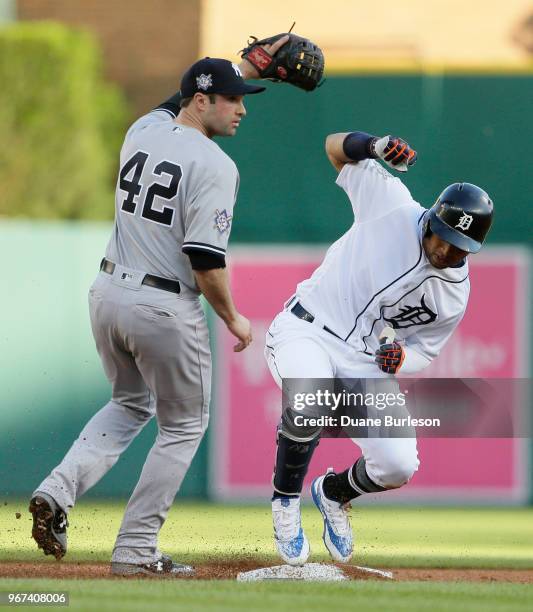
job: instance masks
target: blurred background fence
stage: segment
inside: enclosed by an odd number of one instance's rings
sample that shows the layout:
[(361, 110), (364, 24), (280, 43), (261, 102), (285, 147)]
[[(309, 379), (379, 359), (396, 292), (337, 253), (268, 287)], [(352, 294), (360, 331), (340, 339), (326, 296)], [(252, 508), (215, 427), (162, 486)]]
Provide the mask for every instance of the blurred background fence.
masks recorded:
[[(106, 401), (109, 391), (92, 341), (85, 298), (112, 228), (114, 182), (121, 139), (129, 122), (175, 92), (185, 66), (204, 54), (233, 58), (249, 34), (266, 35), (288, 28), (293, 19), (280, 2), (277, 17), (266, 23), (249, 3), (230, 1), (154, 1), (0, 0), (0, 195), (0, 256), (4, 289), (0, 303), (0, 496), (27, 495), (64, 453), (88, 417)], [(531, 169), (528, 153), (533, 137), (532, 104), (533, 4), (514, 0), (490, 10), (477, 0), (461, 5), (462, 20), (452, 19), (454, 2), (433, 2), (429, 24), (425, 3), (412, 0), (384, 17), (363, 2), (341, 2), (327, 15), (319, 11), (315, 19), (297, 23), (296, 31), (310, 36), (324, 47), (327, 62), (326, 83), (311, 95), (292, 88), (269, 83), (266, 94), (246, 99), (248, 114), (236, 138), (218, 141), (240, 167), (241, 185), (231, 242), (252, 245), (293, 244), (279, 265), (278, 288), (303, 276), (305, 266), (287, 274), (280, 272), (299, 258), (315, 261), (326, 244), (336, 239), (352, 222), (350, 209), (322, 150), (327, 133), (359, 129), (378, 134), (395, 133), (409, 140), (419, 152), (419, 162), (404, 180), (417, 200), (428, 207), (447, 183), (464, 179), (481, 185), (493, 196), (497, 213), (489, 244), (519, 246), (520, 269), (512, 295), (495, 285), (480, 308), (494, 308), (502, 318), (513, 317), (525, 342), (517, 342), (508, 363), (521, 360), (523, 371), (512, 370), (512, 376), (531, 376), (526, 340), (530, 337), (528, 254), (533, 240)], [(121, 497), (131, 492), (155, 432), (152, 423), (91, 494)], [(261, 362), (261, 326), (280, 309), (284, 294), (260, 278), (261, 268), (252, 274), (256, 254), (248, 249), (237, 258), (242, 270), (239, 287), (254, 286), (252, 310), (263, 302), (262, 287), (276, 297), (258, 323), (252, 364)], [(205, 440), (179, 495), (201, 497), (217, 493), (210, 464), (219, 461), (220, 442)], [(522, 447), (516, 468), (520, 473), (520, 490), (512, 501), (526, 501), (532, 486), (527, 480), (528, 456)], [(219, 386), (211, 407), (215, 415), (224, 389), (225, 363), (215, 371)], [(220, 347), (225, 338), (213, 334), (214, 352), (227, 359)], [(270, 411), (269, 396), (248, 410)], [(298, 13), (299, 0), (290, 7)]]

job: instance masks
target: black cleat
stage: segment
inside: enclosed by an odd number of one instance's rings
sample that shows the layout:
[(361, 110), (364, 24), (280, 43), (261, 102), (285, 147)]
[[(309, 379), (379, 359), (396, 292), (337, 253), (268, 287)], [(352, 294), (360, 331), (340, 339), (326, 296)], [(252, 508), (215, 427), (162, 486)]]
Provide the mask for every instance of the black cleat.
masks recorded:
[(192, 566), (174, 563), (170, 557), (164, 555), (157, 561), (145, 564), (134, 564), (118, 562), (111, 562), (111, 574), (123, 576), (140, 575), (163, 578), (185, 577), (194, 575), (195, 571)]
[(43, 551), (45, 555), (54, 555), (58, 561), (66, 554), (67, 546), (67, 537), (66, 530), (68, 523), (66, 515), (60, 508), (43, 497), (37, 495), (30, 500), (29, 511), (33, 516), (32, 537)]

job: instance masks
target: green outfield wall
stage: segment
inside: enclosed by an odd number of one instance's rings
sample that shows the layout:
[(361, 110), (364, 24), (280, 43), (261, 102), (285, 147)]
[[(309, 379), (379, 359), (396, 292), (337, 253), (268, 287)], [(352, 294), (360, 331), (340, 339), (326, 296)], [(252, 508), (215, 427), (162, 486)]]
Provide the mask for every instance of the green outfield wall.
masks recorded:
[(335, 173), (324, 153), (324, 141), (328, 133), (361, 130), (380, 135), (392, 133), (406, 138), (419, 151), (418, 164), (404, 179), (416, 199), (427, 207), (448, 183), (466, 180), (484, 187), (495, 200), (496, 218), (490, 242), (519, 242), (533, 244), (532, 174), (528, 146), (533, 140), (533, 75), (469, 75), (457, 76), (419, 75), (366, 75), (328, 78), (320, 89), (312, 93), (268, 83), (268, 92), (245, 98), (248, 114), (242, 123), (237, 137), (218, 141), (237, 163), (241, 176), (240, 194), (235, 215), (233, 240), (249, 242), (331, 242), (351, 223), (351, 210), (342, 191), (334, 185)]

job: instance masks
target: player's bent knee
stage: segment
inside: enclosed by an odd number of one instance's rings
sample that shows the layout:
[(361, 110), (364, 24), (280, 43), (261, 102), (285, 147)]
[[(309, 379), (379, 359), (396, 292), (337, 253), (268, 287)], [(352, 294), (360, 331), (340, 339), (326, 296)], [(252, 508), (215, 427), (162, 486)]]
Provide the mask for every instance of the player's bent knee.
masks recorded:
[(107, 404), (119, 410), (124, 410), (132, 416), (141, 421), (146, 421), (153, 417), (154, 413), (150, 406), (150, 403), (143, 397), (138, 398), (136, 397), (128, 397), (123, 399), (113, 399)]
[(189, 422), (186, 424), (177, 424), (173, 426), (165, 425), (159, 425), (159, 429), (158, 436), (166, 441), (167, 444), (180, 444), (184, 442), (193, 442), (202, 438), (206, 431), (208, 425), (199, 420), (194, 422)]
[(124, 406), (130, 414), (134, 416), (137, 420), (142, 421), (147, 421), (151, 419), (155, 414), (148, 408), (143, 406), (143, 407), (136, 405), (131, 405), (129, 404)]
[(201, 433), (202, 437), (205, 433), (208, 427), (209, 423), (209, 416), (208, 414), (204, 414), (201, 420), (200, 427)]
[(403, 486), (409, 482), (418, 468), (419, 462), (416, 452), (414, 455), (409, 455), (404, 457), (398, 458), (394, 461), (388, 462), (380, 465), (376, 474), (368, 474), (371, 479), (379, 485), (385, 488), (390, 489), (398, 488)]

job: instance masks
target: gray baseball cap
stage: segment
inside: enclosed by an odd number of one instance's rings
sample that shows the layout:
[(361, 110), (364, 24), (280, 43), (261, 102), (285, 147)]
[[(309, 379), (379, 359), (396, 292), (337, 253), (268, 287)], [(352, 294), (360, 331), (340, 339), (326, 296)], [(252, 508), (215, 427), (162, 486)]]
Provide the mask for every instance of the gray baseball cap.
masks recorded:
[(193, 64), (183, 75), (180, 87), (180, 91), (183, 98), (188, 98), (193, 96), (196, 92), (207, 94), (238, 95), (253, 94), (262, 92), (267, 88), (259, 86), (248, 85), (244, 80), (238, 65), (227, 60), (218, 58), (211, 58), (207, 57)]

